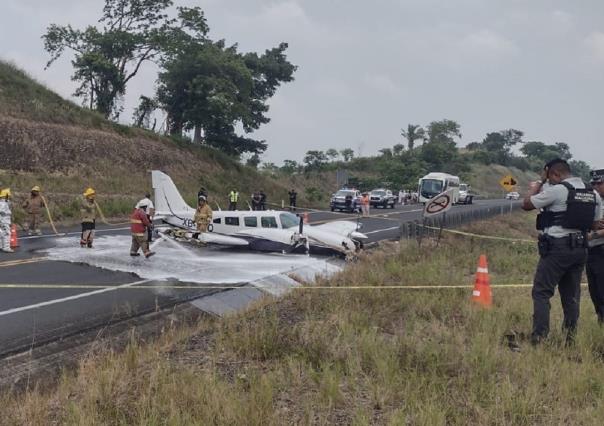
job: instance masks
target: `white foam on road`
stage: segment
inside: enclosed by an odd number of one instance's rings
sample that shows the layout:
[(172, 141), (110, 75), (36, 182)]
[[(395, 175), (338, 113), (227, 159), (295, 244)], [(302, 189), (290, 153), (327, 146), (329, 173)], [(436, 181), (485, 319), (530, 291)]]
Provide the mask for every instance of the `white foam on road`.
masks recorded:
[(133, 273), (144, 279), (157, 281), (175, 279), (182, 282), (224, 284), (251, 282), (276, 274), (285, 274), (307, 268), (319, 274), (331, 275), (337, 268), (324, 258), (298, 255), (247, 253), (212, 250), (185, 245), (169, 240), (155, 244), (156, 255), (148, 259), (142, 257), (131, 257), (129, 253), (131, 241), (131, 236), (116, 235), (118, 236), (102, 236), (95, 238), (93, 249), (79, 248), (78, 241), (71, 238), (59, 238), (55, 247), (47, 250), (47, 256), (52, 260), (82, 263), (109, 270)]

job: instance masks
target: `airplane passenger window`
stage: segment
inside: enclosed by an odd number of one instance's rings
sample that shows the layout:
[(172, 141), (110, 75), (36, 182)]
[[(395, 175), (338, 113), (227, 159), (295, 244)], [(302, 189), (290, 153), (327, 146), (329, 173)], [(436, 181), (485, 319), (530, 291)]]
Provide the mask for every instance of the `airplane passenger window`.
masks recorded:
[(244, 223), (246, 227), (257, 227), (257, 217), (244, 217)]
[(264, 228), (278, 228), (277, 222), (275, 217), (273, 216), (263, 216), (265, 217), (261, 217), (261, 226)]
[(217, 218), (213, 220), (213, 223), (216, 224), (220, 224), (221, 222), (221, 218)]
[(239, 226), (239, 217), (225, 217), (225, 224), (228, 225)]

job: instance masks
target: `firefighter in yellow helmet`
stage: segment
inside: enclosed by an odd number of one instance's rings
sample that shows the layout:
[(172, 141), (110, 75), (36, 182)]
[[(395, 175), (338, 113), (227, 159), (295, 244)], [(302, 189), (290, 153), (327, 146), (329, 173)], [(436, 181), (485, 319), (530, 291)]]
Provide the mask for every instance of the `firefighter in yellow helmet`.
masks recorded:
[(10, 239), (12, 216), (11, 207), (9, 201), (10, 196), (11, 198), (11, 192), (9, 188), (7, 188), (0, 191), (0, 249), (4, 252), (14, 252), (10, 247)]
[(41, 188), (37, 185), (31, 189), (30, 196), (26, 199), (22, 205), (22, 207), (28, 215), (28, 223), (27, 227), (28, 235), (36, 234), (37, 235), (41, 235), (42, 233), (39, 227), (40, 222), (42, 218), (42, 211), (44, 204), (41, 194)]
[(208, 231), (208, 227), (211, 222), (213, 214), (212, 210), (207, 203), (206, 197), (202, 195), (198, 199), (198, 206), (194, 216), (194, 220), (196, 224), (197, 232), (201, 232), (203, 233)]
[(84, 191), (80, 206), (82, 230), (80, 244), (82, 248), (86, 247), (91, 248), (93, 243), (96, 217), (96, 210), (95, 199), (96, 193), (94, 189), (89, 187)]

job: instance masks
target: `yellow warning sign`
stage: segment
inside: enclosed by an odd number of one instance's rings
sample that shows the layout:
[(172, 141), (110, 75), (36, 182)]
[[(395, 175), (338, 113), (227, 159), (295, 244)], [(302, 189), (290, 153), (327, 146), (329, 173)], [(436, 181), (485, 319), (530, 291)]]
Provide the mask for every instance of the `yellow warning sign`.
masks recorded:
[(513, 191), (518, 182), (517, 181), (513, 176), (509, 175), (507, 175), (502, 178), (499, 182), (500, 185), (508, 192), (509, 192)]

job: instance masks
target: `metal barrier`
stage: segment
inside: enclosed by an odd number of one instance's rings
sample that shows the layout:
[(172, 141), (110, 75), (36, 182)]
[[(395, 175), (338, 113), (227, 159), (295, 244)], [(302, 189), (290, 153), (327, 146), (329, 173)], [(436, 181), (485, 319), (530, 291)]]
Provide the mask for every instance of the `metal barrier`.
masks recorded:
[(465, 211), (449, 211), (444, 215), (426, 218), (424, 222), (418, 220), (400, 223), (400, 239), (416, 239), (421, 236), (426, 237), (437, 237), (442, 223), (444, 228), (455, 228), (473, 222), (497, 216), (508, 214), (520, 209), (521, 203), (516, 203), (509, 205), (494, 206), (484, 207), (475, 207), (471, 210)]

